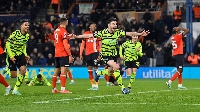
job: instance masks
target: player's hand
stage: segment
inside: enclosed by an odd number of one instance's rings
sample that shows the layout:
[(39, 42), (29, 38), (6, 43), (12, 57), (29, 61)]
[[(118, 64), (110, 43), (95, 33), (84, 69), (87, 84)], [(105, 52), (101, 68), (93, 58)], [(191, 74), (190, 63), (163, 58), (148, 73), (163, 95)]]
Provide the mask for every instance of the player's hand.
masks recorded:
[(138, 51), (142, 50), (141, 49), (140, 46), (137, 50)]
[(177, 31), (178, 29), (179, 31), (179, 27), (174, 27), (173, 29)]
[(148, 29), (147, 31), (144, 30), (141, 34), (141, 36), (146, 36), (150, 33)]
[(81, 54), (80, 56), (80, 60), (83, 60), (83, 56)]
[(27, 56), (25, 56), (25, 58), (27, 62), (31, 59), (30, 58), (27, 54)]
[(71, 63), (75, 60), (74, 59), (71, 54), (69, 57), (69, 63)]
[(15, 59), (16, 60), (14, 57), (9, 59), (14, 63), (15, 63)]
[(66, 37), (68, 37), (68, 39), (75, 39), (75, 35), (74, 34), (70, 34)]

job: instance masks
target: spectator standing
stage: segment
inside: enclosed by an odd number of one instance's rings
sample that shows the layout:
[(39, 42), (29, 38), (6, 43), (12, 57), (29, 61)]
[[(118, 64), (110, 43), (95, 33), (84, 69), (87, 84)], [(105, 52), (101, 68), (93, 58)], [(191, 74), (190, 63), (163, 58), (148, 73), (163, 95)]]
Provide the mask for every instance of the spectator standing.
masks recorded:
[(200, 59), (200, 56), (195, 54), (194, 54), (192, 51), (188, 57), (187, 56), (187, 61), (191, 64), (198, 64)]

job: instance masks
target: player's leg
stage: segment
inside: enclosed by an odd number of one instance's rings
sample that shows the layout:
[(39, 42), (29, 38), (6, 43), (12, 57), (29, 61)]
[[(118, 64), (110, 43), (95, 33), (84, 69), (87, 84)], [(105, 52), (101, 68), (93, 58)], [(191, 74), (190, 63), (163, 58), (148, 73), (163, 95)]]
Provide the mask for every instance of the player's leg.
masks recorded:
[(18, 74), (17, 81), (14, 87), (14, 91), (13, 89), (12, 94), (21, 95), (18, 91), (18, 90), (23, 82), (25, 76), (26, 70), (26, 64), (22, 64), (22, 62), (20, 65), (20, 61), (18, 66), (19, 68), (19, 72), (21, 73)]
[(6, 91), (4, 95), (8, 95), (11, 90), (11, 87), (2, 75), (0, 73), (0, 83), (4, 85), (6, 89)]
[(178, 55), (179, 59), (178, 57), (178, 64), (177, 71), (180, 73), (178, 77), (178, 89), (188, 89), (182, 85), (182, 79), (183, 65), (184, 61), (182, 60), (184, 60), (184, 56), (182, 55)]
[(57, 79), (58, 73), (59, 75), (60, 70), (59, 66), (55, 66), (54, 73), (54, 75), (52, 77), (52, 93), (58, 93), (59, 92), (56, 87)]
[(129, 94), (129, 90), (126, 89), (124, 85), (122, 80), (122, 76), (120, 74), (119, 66), (114, 60), (110, 60), (106, 63), (110, 66), (108, 69), (109, 73), (111, 70), (114, 70), (114, 75), (117, 81), (117, 82), (121, 89), (123, 94)]
[(131, 76), (130, 81), (128, 85), (128, 89), (131, 90), (131, 87), (134, 82), (135, 82), (136, 72), (139, 67), (139, 62), (135, 61), (131, 62)]
[(96, 86), (95, 81), (93, 75), (93, 71), (92, 66), (88, 66), (88, 69), (89, 79), (92, 87), (87, 90), (94, 90), (94, 89)]
[(68, 84), (74, 84), (73, 76), (70, 70), (69, 69), (68, 67), (67, 70), (67, 75), (68, 75), (70, 79), (70, 83)]
[(57, 78), (60, 73), (60, 61), (59, 63), (60, 58), (56, 57), (55, 58), (55, 64), (54, 75), (52, 77), (52, 93), (58, 93), (59, 92), (56, 87), (57, 79)]
[(29, 82), (28, 76), (29, 72), (29, 69), (26, 69), (25, 77), (24, 78), (25, 84), (28, 84)]
[(69, 65), (69, 56), (65, 56), (67, 57), (61, 57), (59, 61), (61, 70), (60, 78), (61, 84), (61, 89), (60, 93), (73, 93), (67, 90), (66, 89), (66, 79), (67, 75), (66, 77), (67, 73), (67, 68), (69, 72), (69, 67), (68, 69)]
[(55, 83), (60, 84), (60, 75), (61, 73), (60, 70), (57, 76), (57, 82)]

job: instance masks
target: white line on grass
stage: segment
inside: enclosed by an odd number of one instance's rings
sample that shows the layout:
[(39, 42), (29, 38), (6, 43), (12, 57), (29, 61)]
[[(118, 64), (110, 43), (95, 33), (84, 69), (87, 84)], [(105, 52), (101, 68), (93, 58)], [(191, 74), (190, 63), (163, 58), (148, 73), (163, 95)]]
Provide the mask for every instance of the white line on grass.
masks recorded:
[[(148, 102), (137, 103), (131, 102), (133, 103), (89, 103), (87, 104), (101, 105), (134, 105), (132, 104), (139, 105), (161, 105), (161, 104), (165, 105), (168, 103), (146, 103)], [(178, 105), (191, 106), (200, 106), (200, 104), (170, 104), (173, 105)]]
[[(94, 96), (82, 97), (72, 98), (68, 99), (70, 98), (66, 99), (54, 100), (43, 101), (33, 102), (31, 103), (40, 104), (48, 103), (57, 102), (61, 102), (65, 101), (78, 100), (88, 99), (99, 98), (105, 97), (116, 96), (125, 95), (123, 94), (111, 94), (113, 95), (108, 95)], [(158, 90), (160, 91), (152, 90), (154, 91), (149, 91), (139, 92), (129, 93), (132, 94), (140, 94), (153, 93), (164, 92), (168, 92), (172, 90)], [(200, 89), (200, 88), (194, 88), (190, 89), (185, 89), (188, 90), (193, 90)], [(194, 104), (196, 105), (200, 105), (200, 104)], [(186, 103), (185, 105), (187, 105)]]

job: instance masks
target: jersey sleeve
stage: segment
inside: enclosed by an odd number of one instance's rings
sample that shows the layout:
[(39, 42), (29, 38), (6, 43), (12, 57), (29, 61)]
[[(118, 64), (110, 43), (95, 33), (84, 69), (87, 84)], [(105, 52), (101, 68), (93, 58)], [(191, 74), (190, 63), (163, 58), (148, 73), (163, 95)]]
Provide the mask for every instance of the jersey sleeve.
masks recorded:
[(34, 86), (37, 79), (37, 76), (34, 76), (28, 85), (29, 86)]
[(123, 49), (127, 47), (127, 42), (125, 42), (121, 45), (120, 46), (120, 50), (119, 51), (120, 57), (123, 57)]
[(140, 51), (138, 52), (137, 53), (138, 56), (142, 57), (143, 55), (142, 50), (142, 46), (140, 42), (138, 42), (137, 45), (138, 47), (136, 48), (140, 48)]
[(124, 37), (126, 34), (126, 32), (122, 30), (119, 30), (119, 34), (118, 32), (119, 36), (120, 37)]
[(47, 86), (51, 86), (51, 83), (49, 82), (48, 81), (44, 75), (42, 75), (43, 80), (44, 82)]
[(9, 57), (11, 58), (15, 56), (15, 55), (11, 50), (10, 45), (11, 47), (11, 43), (13, 43), (15, 39), (15, 35), (17, 34), (17, 31), (14, 31), (8, 38), (6, 42), (6, 51)]

